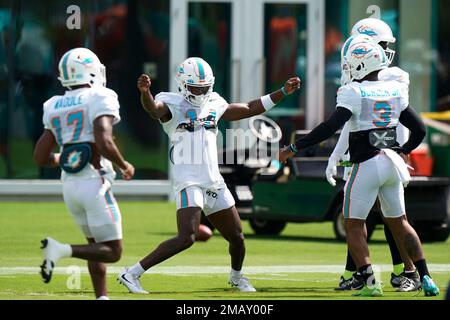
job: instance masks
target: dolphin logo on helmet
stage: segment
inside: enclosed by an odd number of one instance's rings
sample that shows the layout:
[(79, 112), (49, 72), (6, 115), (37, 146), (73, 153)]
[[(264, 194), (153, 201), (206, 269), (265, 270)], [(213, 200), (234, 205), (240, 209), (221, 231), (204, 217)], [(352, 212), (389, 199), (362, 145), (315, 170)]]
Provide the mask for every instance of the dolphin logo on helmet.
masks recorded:
[(372, 52), (373, 49), (368, 49), (366, 46), (362, 45), (351, 51), (352, 56), (356, 57), (357, 58), (361, 58), (367, 54), (371, 52)]
[(378, 33), (376, 32), (371, 28), (367, 26), (363, 25), (362, 25), (357, 28), (357, 29), (360, 34), (362, 34), (367, 35), (371, 37), (375, 37), (378, 36)]

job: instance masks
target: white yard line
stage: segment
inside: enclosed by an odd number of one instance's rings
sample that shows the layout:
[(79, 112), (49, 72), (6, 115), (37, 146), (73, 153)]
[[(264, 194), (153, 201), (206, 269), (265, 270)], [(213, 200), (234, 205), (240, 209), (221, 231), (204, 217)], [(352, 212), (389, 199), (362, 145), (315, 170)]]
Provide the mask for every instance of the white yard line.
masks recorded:
[[(289, 273), (341, 273), (344, 269), (344, 265), (281, 265), (279, 266), (248, 266), (243, 268), (244, 274), (266, 274)], [(146, 274), (188, 275), (195, 274), (220, 274), (229, 273), (229, 267), (215, 266), (171, 266), (167, 267), (156, 267), (149, 270)], [(0, 276), (24, 274), (38, 274), (40, 270), (38, 267), (0, 267)], [(86, 267), (72, 266), (68, 267), (55, 267), (54, 274), (72, 274), (78, 271), (86, 275), (88, 271)], [(429, 264), (428, 269), (432, 272), (450, 272), (450, 264)], [(381, 265), (374, 265), (374, 268), (384, 272), (392, 271), (392, 265), (385, 264)], [(108, 268), (108, 274), (117, 274), (124, 268), (115, 266)], [(74, 267), (79, 269), (74, 270)]]

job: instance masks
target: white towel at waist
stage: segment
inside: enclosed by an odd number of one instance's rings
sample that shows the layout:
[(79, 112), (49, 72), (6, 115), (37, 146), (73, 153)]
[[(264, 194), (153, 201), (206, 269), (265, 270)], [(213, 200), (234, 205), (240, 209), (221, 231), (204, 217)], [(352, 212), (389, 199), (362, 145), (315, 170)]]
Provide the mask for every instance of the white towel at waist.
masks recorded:
[(411, 180), (411, 177), (408, 168), (413, 170), (412, 166), (407, 165), (401, 156), (394, 151), (390, 149), (382, 149), (382, 152), (392, 161), (395, 166), (404, 187), (408, 187), (407, 186)]

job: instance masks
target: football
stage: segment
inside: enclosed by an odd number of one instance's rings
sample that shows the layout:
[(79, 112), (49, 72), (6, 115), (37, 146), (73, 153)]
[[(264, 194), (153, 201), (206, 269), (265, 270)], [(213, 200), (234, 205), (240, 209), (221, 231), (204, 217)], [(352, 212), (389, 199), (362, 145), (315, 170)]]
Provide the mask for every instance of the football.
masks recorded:
[(212, 237), (213, 233), (211, 229), (208, 226), (201, 224), (200, 223), (198, 231), (195, 238), (196, 241), (206, 241), (210, 239)]

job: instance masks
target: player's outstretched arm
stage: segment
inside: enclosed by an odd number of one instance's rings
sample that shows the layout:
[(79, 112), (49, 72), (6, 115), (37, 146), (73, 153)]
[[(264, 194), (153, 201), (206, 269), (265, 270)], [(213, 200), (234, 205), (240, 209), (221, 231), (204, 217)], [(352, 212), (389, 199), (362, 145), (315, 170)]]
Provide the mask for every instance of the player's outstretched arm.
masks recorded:
[(229, 104), (227, 109), (222, 117), (223, 120), (234, 121), (252, 117), (263, 113), (271, 109), (278, 103), (287, 95), (289, 95), (300, 89), (301, 85), (301, 80), (297, 77), (293, 77), (286, 81), (284, 85), (281, 89), (260, 98), (252, 101), (248, 103), (235, 103)]
[(57, 167), (59, 164), (59, 158), (60, 154), (56, 153), (52, 153), (57, 144), (53, 133), (46, 128), (40, 138), (36, 144), (34, 151), (33, 158), (36, 164), (41, 167)]
[(171, 114), (169, 109), (164, 103), (155, 101), (150, 91), (151, 84), (151, 80), (149, 76), (142, 74), (138, 79), (137, 86), (140, 92), (141, 96), (140, 98), (143, 109), (154, 119), (161, 119), (170, 116)]
[(293, 157), (300, 149), (304, 149), (319, 143), (329, 138), (342, 126), (352, 117), (352, 112), (349, 110), (342, 107), (337, 107), (333, 114), (331, 115), (329, 119), (322, 123), (312, 130), (309, 134), (302, 138), (297, 140), (296, 142), (280, 150), (278, 157), (279, 161), (284, 163), (288, 159)]
[(116, 145), (113, 138), (113, 116), (105, 115), (99, 117), (95, 119), (94, 124), (94, 134), (96, 146), (100, 154), (107, 159), (119, 167), (125, 180), (130, 180), (134, 175), (135, 170), (133, 166), (125, 160)]

